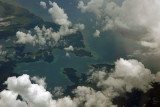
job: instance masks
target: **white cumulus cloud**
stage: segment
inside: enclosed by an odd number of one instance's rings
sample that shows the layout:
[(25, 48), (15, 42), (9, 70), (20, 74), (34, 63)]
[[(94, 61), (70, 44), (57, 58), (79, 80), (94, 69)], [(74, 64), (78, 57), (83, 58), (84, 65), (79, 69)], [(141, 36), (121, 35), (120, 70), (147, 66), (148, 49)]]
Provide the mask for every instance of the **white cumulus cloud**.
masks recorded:
[(42, 86), (46, 88), (47, 87), (46, 82), (45, 83), (46, 78), (42, 78), (35, 76), (30, 79), (36, 82), (35, 83)]
[(34, 29), (34, 35), (32, 31), (28, 31), (28, 33), (26, 33), (19, 31), (16, 34), (17, 39), (16, 43), (21, 44), (32, 44), (33, 46), (37, 45), (44, 46), (50, 46), (54, 47), (60, 39), (64, 36), (65, 36), (76, 33), (78, 31), (80, 31), (84, 29), (85, 28), (84, 24), (78, 24), (72, 25), (72, 23), (68, 20), (68, 16), (67, 15), (62, 8), (60, 8), (57, 4), (57, 3), (49, 1), (49, 3), (52, 7), (48, 10), (52, 17), (54, 22), (60, 25), (61, 25), (59, 30), (57, 31), (52, 30), (55, 28), (47, 28), (44, 26), (41, 28), (37, 26)]
[(28, 107), (26, 103), (22, 101), (18, 100), (17, 99), (18, 94), (12, 91), (4, 90), (1, 92), (0, 93), (0, 107)]
[(97, 29), (93, 35), (95, 37), (100, 37), (100, 31), (98, 30)]
[(40, 4), (40, 6), (44, 7), (42, 8), (47, 8), (46, 3), (47, 2), (41, 1)]
[(160, 6), (160, 1), (158, 0), (112, 0), (114, 1), (108, 0), (89, 0), (86, 4), (82, 1), (79, 2), (78, 7), (83, 12), (89, 12), (95, 14), (97, 17), (98, 22), (102, 25), (102, 29), (100, 29), (104, 31), (107, 30), (113, 30), (114, 32), (118, 32), (119, 35), (121, 35), (133, 38), (138, 39), (138, 41), (142, 42), (141, 44), (149, 49), (152, 54), (159, 54), (160, 52), (160, 41), (159, 43), (160, 38), (159, 33), (160, 35), (160, 12), (159, 14)]
[[(65, 97), (61, 99), (55, 100), (52, 99), (52, 94), (46, 90), (43, 86), (36, 84), (32, 84), (29, 76), (24, 74), (24, 75), (17, 77), (12, 77), (8, 78), (5, 84), (7, 84), (7, 87), (9, 91), (2, 91), (0, 94), (2, 97), (1, 96), (0, 100), (3, 105), (7, 105), (8, 103), (14, 107), (76, 107), (74, 102), (72, 101), (70, 97)], [(15, 100), (17, 99), (17, 95), (20, 95), (24, 101)], [(10, 101), (2, 102), (2, 101), (6, 99), (7, 97), (9, 100)], [(10, 107), (8, 106), (1, 106), (4, 107)], [(21, 106), (17, 106), (17, 105), (21, 105)], [(25, 106), (22, 106), (23, 104)]]
[[(78, 86), (75, 90), (74, 88), (73, 92), (75, 96), (72, 100), (69, 96), (67, 97), (60, 98), (56, 100), (55, 100), (50, 92), (46, 90), (43, 84), (44, 84), (44, 80), (42, 77), (42, 79), (35, 77), (31, 78), (38, 84), (33, 84), (30, 79), (29, 75), (24, 74), (24, 75), (17, 77), (9, 77), (5, 83), (7, 86), (7, 90), (3, 90), (0, 94), (0, 106), (5, 107), (10, 107), (12, 104), (12, 107), (22, 107), (20, 106), (27, 107), (76, 107), (80, 106), (87, 107), (105, 107), (107, 106), (112, 107), (116, 107), (118, 106), (112, 103), (113, 98), (114, 98), (126, 92), (132, 92), (132, 89), (138, 89), (144, 92), (146, 92), (151, 88), (151, 83), (154, 82), (160, 82), (160, 75), (159, 71), (157, 74), (152, 74), (150, 70), (144, 67), (144, 65), (136, 60), (130, 59), (132, 60), (126, 60), (121, 58), (115, 62), (115, 70), (112, 72), (108, 73), (104, 71), (99, 71), (93, 72), (89, 79), (88, 80), (97, 84), (97, 87), (101, 88), (101, 90), (97, 91), (90, 87), (82, 86)], [(57, 87), (54, 91), (56, 96), (61, 96), (63, 91), (61, 87)], [(22, 101), (17, 99), (18, 95), (22, 96)]]
[(74, 50), (73, 46), (70, 45), (69, 47), (65, 48), (64, 49), (64, 50), (69, 51), (74, 51)]
[(52, 6), (48, 11), (51, 15), (54, 22), (60, 25), (70, 26), (71, 24), (72, 23), (68, 20), (68, 16), (67, 15), (62, 8), (59, 7), (56, 2), (53, 2), (53, 4), (50, 0), (49, 4)]

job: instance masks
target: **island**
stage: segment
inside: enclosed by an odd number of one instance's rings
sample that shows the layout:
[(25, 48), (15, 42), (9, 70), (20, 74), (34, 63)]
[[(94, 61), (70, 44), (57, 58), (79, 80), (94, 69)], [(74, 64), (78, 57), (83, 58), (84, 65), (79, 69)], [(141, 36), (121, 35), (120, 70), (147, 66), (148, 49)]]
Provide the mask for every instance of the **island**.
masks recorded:
[[(6, 88), (7, 87), (3, 84), (9, 76), (17, 76), (19, 75), (13, 72), (17, 64), (27, 62), (25, 63), (34, 62), (41, 60), (45, 61), (49, 63), (53, 62), (54, 58), (54, 54), (53, 50), (56, 49), (64, 50), (64, 48), (69, 47), (67, 46), (71, 45), (76, 49), (72, 53), (76, 55), (76, 56), (85, 57), (92, 57), (91, 52), (87, 51), (85, 48), (84, 41), (82, 33), (78, 31), (74, 34), (68, 35), (61, 39), (56, 47), (50, 47), (43, 49), (39, 49), (35, 52), (30, 51), (26, 52), (25, 50), (26, 46), (25, 44), (14, 44), (16, 43), (12, 42), (16, 40), (16, 32), (18, 31), (22, 31), (33, 30), (35, 26), (39, 26), (41, 29), (43, 25), (47, 28), (48, 28), (52, 27), (54, 31), (58, 31), (60, 27), (61, 26), (54, 23), (44, 21), (43, 19), (35, 15), (29, 11), (23, 8), (19, 7), (0, 1), (0, 40), (3, 46), (3, 47), (7, 53), (0, 57), (3, 57), (3, 60), (0, 60), (0, 90), (2, 90)], [(5, 43), (7, 42), (6, 41), (12, 41), (10, 42)], [(65, 45), (64, 43), (63, 41), (65, 41)]]

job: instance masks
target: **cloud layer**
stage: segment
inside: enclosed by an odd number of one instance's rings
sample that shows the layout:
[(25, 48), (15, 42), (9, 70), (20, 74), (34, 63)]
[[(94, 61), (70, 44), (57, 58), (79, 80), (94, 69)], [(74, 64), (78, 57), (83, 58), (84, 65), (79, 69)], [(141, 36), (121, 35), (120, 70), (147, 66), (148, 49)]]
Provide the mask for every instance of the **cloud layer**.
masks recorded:
[(3, 50), (3, 46), (1, 44), (0, 47), (0, 56), (3, 55), (7, 54), (5, 53), (7, 52)]
[(69, 51), (74, 51), (74, 50), (73, 46), (70, 45), (69, 47), (65, 48), (64, 49), (64, 50)]
[(66, 13), (65, 13), (63, 9), (58, 6), (57, 3), (53, 2), (52, 4), (51, 0), (49, 3), (52, 7), (47, 11), (51, 14), (53, 21), (57, 24), (66, 26), (70, 26), (71, 24), (71, 23), (68, 19), (68, 17)]
[[(12, 105), (12, 107), (76, 107), (73, 105), (75, 105), (73, 101), (68, 97), (65, 97), (61, 99), (55, 100), (52, 99), (52, 96), (50, 92), (46, 91), (46, 89), (41, 85), (36, 84), (32, 84), (29, 78), (29, 76), (24, 74), (25, 75), (20, 76), (16, 78), (17, 77), (12, 77), (8, 78), (8, 80), (4, 83), (7, 84), (7, 88), (10, 90), (5, 90), (0, 93), (1, 96), (0, 101), (2, 106), (0, 107), (8, 107), (8, 105)], [(23, 99), (25, 101), (15, 100), (17, 99), (17, 95), (20, 95)], [(3, 101), (7, 99), (9, 99), (8, 101), (4, 102)]]
[(82, 24), (76, 24), (73, 28), (69, 28), (64, 26), (61, 26), (58, 32), (56, 32), (52, 29), (54, 28), (48, 28), (48, 29), (44, 26), (41, 28), (37, 26), (34, 29), (34, 33), (33, 35), (31, 31), (29, 31), (26, 33), (19, 31), (16, 33), (17, 40), (16, 43), (21, 44), (32, 44), (33, 46), (37, 45), (42, 46), (55, 46), (60, 39), (64, 37), (62, 36), (65, 36), (76, 33), (78, 30), (82, 30), (84, 29), (84, 25)]
[(46, 3), (42, 1), (40, 2), (40, 6), (44, 7), (42, 8), (47, 8)]
[[(52, 94), (48, 91), (45, 88), (46, 84), (45, 86), (44, 80), (46, 79), (41, 79), (33, 76), (32, 80), (39, 84), (36, 84), (32, 83), (29, 76), (25, 74), (21, 76), (17, 77), (9, 77), (5, 83), (7, 86), (7, 90), (3, 90), (0, 94), (0, 106), (3, 107), (7, 107), (12, 105), (14, 107), (68, 107), (77, 107), (81, 105), (81, 106), (88, 107), (104, 107), (108, 106), (111, 107), (115, 107), (117, 106), (112, 103), (113, 98), (114, 98), (126, 92), (132, 92), (132, 89), (138, 89), (144, 92), (146, 92), (151, 88), (151, 83), (154, 82), (160, 82), (160, 73), (154, 74), (152, 74), (150, 70), (144, 67), (144, 65), (136, 60), (125, 60), (121, 58), (121, 59), (116, 61), (115, 64), (115, 70), (113, 70), (113, 72), (108, 73), (104, 71), (99, 71), (93, 72), (89, 79), (87, 80), (97, 84), (97, 87), (101, 88), (101, 90), (97, 91), (90, 87), (83, 86), (79, 86), (72, 92), (76, 95), (75, 96), (72, 100), (69, 96), (67, 97), (60, 98), (56, 100), (54, 100)], [(17, 99), (18, 95), (22, 96), (22, 101)], [(61, 87), (56, 89), (61, 90)], [(60, 94), (62, 95), (61, 91)]]
[[(34, 29), (34, 33), (30, 31), (27, 32), (29, 33), (25, 33), (20, 31), (19, 30), (16, 34), (17, 39), (16, 43), (21, 44), (32, 44), (33, 46), (37, 45), (42, 46), (55, 46), (60, 39), (64, 36), (65, 36), (76, 33), (76, 32), (84, 29), (86, 27), (82, 24), (78, 24), (72, 25), (72, 23), (68, 20), (68, 16), (67, 15), (62, 8), (60, 8), (57, 4), (57, 3), (49, 1), (51, 8), (48, 9), (48, 11), (50, 14), (52, 18), (54, 23), (61, 25), (59, 31), (54, 31), (53, 29), (55, 28), (47, 28), (44, 26), (41, 28), (37, 26)], [(40, 2), (40, 5), (44, 6), (45, 5), (46, 7), (46, 3), (44, 2)]]
[(100, 37), (100, 31), (98, 30), (97, 29), (93, 35), (95, 37)]
[(86, 4), (82, 1), (79, 2), (78, 7), (83, 12), (89, 12), (95, 14), (97, 17), (98, 22), (103, 26), (101, 30), (102, 31), (108, 30), (112, 30), (120, 35), (126, 36), (129, 37), (136, 39), (140, 42), (142, 46), (146, 47), (151, 50), (151, 54), (156, 54), (160, 53), (160, 45), (159, 40), (160, 40), (159, 36), (160, 32), (159, 33), (160, 25), (160, 12), (159, 14), (160, 6), (160, 1), (158, 0), (121, 0), (123, 1), (115, 0), (114, 1), (108, 0), (88, 0), (90, 1)]

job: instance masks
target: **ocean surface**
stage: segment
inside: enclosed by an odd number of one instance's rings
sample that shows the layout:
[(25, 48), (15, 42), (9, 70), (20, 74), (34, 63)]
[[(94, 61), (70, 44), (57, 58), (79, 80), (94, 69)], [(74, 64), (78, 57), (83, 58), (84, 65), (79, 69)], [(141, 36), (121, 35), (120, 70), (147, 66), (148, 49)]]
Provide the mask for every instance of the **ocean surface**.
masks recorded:
[[(100, 26), (96, 26), (96, 20), (95, 22), (96, 17), (92, 14), (85, 13), (81, 13), (79, 9), (77, 9), (77, 5), (79, 0), (55, 0), (59, 6), (64, 8), (64, 11), (68, 14), (69, 20), (71, 20), (73, 24), (78, 23), (86, 24), (85, 25), (85, 29), (86, 30), (82, 31), (84, 38), (85, 45), (87, 50), (93, 52), (91, 53), (95, 56), (92, 58), (75, 56), (74, 54), (70, 54), (70, 57), (66, 57), (65, 54), (66, 54), (64, 50), (59, 50), (57, 49), (53, 51), (53, 54), (55, 58), (53, 62), (52, 63), (48, 63), (43, 61), (34, 62), (30, 63), (22, 63), (18, 64), (14, 71), (20, 74), (28, 74), (32, 76), (46, 77), (46, 80), (48, 88), (53, 88), (56, 86), (66, 86), (72, 84), (66, 77), (62, 72), (63, 72), (63, 68), (70, 67), (75, 68), (78, 72), (78, 73), (82, 72), (86, 72), (85, 73), (89, 71), (89, 64), (112, 63), (118, 59), (122, 57), (127, 59), (127, 55), (131, 54), (138, 46), (135, 42), (127, 38), (120, 38), (122, 37), (116, 35), (110, 31), (104, 32), (102, 32), (99, 38), (96, 38), (92, 36), (96, 29), (100, 30)], [(44, 20), (51, 21), (51, 18), (46, 9), (41, 8), (39, 5), (40, 0), (13, 0), (6, 0), (13, 4), (24, 7), (37, 15), (42, 17)], [(49, 0), (45, 0), (43, 1), (47, 1)]]

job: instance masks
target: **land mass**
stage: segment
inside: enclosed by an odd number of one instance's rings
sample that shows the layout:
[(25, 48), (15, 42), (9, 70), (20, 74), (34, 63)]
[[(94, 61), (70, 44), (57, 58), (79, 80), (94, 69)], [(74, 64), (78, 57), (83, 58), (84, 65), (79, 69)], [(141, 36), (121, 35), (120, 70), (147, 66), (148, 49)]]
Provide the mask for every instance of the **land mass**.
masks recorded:
[[(60, 27), (60, 25), (54, 24), (56, 23), (46, 22), (41, 18), (33, 14), (27, 10), (20, 7), (14, 6), (10, 4), (6, 3), (0, 1), (0, 39), (1, 43), (0, 45), (3, 45), (3, 49), (5, 49), (6, 53), (5, 55), (1, 56), (2, 58), (3, 56), (3, 60), (2, 61), (0, 57), (0, 91), (6, 88), (4, 84), (3, 84), (9, 76), (18, 76), (18, 74), (12, 72), (18, 63), (20, 63), (27, 62), (25, 63), (40, 61), (38, 60), (43, 60), (49, 63), (54, 61), (54, 55), (53, 50), (56, 49), (63, 49), (68, 46), (71, 45), (75, 48), (75, 52), (73, 51), (74, 54), (78, 56), (85, 57), (92, 57), (91, 52), (85, 50), (85, 47), (82, 33), (78, 31), (74, 34), (66, 36), (62, 39), (59, 41), (58, 46), (53, 48), (39, 49), (35, 52), (29, 51), (31, 52), (25, 52), (26, 45), (22, 44), (14, 44), (16, 43), (12, 42), (16, 40), (16, 32), (19, 31), (32, 30), (36, 26), (42, 27), (43, 25), (47, 28), (53, 27), (54, 31), (58, 31)], [(65, 41), (65, 45), (64, 43), (63, 41)]]

